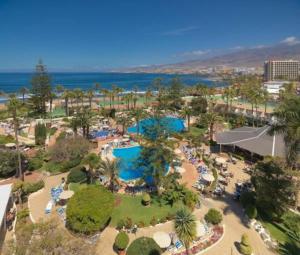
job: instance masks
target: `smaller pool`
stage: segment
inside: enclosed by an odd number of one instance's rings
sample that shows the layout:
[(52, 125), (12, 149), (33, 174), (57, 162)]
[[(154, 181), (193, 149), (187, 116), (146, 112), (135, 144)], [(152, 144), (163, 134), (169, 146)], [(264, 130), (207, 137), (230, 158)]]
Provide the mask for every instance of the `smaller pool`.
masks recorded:
[(101, 137), (105, 137), (109, 135), (110, 132), (105, 130), (101, 131), (91, 132), (90, 136), (93, 138)]
[(118, 158), (120, 159), (120, 168), (119, 177), (125, 181), (128, 181), (140, 178), (143, 176), (143, 169), (137, 167), (136, 164), (138, 158), (140, 154), (141, 148), (140, 146), (134, 146), (136, 147), (121, 148), (117, 148), (113, 149), (113, 155)]
[[(183, 119), (172, 117), (164, 117), (160, 119), (160, 123), (164, 127), (165, 127), (166, 132), (172, 133), (177, 132), (182, 132), (185, 128)], [(153, 118), (149, 118), (140, 121), (140, 133), (143, 134), (144, 134), (145, 128), (153, 126), (157, 120)], [(129, 127), (128, 130), (129, 133), (137, 133), (137, 126), (135, 125), (136, 126)]]

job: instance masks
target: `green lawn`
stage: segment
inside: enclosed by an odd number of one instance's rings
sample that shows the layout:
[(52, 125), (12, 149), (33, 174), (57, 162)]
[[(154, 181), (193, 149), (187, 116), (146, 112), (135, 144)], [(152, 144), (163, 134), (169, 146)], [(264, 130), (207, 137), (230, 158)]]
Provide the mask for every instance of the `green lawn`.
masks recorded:
[(87, 184), (72, 183), (70, 183), (68, 188), (73, 191), (76, 192), (77, 192), (87, 187)]
[(149, 223), (154, 216), (156, 219), (161, 219), (166, 217), (169, 213), (174, 214), (177, 210), (183, 206), (182, 202), (179, 202), (173, 205), (173, 208), (169, 205), (163, 204), (165, 205), (159, 205), (158, 200), (152, 199), (150, 206), (145, 206), (141, 204), (142, 196), (135, 196), (119, 194), (116, 194), (115, 208), (112, 215), (111, 225), (115, 227), (120, 220), (124, 220), (128, 217), (132, 219), (133, 223), (136, 224), (142, 220), (146, 226), (151, 224)]
[(201, 135), (205, 133), (206, 129), (202, 128), (194, 127), (196, 126), (191, 126), (190, 129), (191, 130), (186, 133), (194, 136), (197, 136)]
[(15, 141), (13, 137), (11, 136), (0, 135), (0, 144), (5, 145), (3, 144), (10, 143), (14, 143)]

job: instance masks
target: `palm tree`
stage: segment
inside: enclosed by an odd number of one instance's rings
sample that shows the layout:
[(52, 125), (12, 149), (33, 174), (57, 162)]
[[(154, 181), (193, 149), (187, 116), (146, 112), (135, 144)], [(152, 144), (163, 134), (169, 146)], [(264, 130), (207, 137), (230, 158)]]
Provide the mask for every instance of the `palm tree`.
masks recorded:
[(300, 124), (300, 97), (293, 95), (285, 97), (283, 101), (279, 106), (274, 112), (273, 114), (276, 118), (272, 125), (271, 133), (277, 132), (283, 134), (284, 139), (286, 147), (286, 161), (289, 167), (294, 168), (297, 163), (298, 155), (300, 148), (300, 134), (299, 130)]
[(196, 219), (194, 215), (186, 208), (183, 208), (178, 211), (177, 211), (175, 216), (174, 225), (175, 231), (179, 239), (184, 243), (186, 250), (186, 254), (189, 254), (189, 251), (188, 251), (190, 243), (196, 238)]
[(192, 110), (191, 107), (187, 106), (185, 106), (181, 111), (182, 114), (184, 118), (187, 118), (188, 130), (189, 132), (190, 128), (190, 118), (192, 114)]
[(134, 109), (132, 113), (133, 117), (135, 120), (137, 127), (137, 135), (139, 135), (140, 131), (140, 121), (145, 117), (145, 113), (143, 109), (139, 108), (135, 109)]
[(266, 115), (267, 109), (267, 104), (269, 100), (269, 94), (267, 90), (268, 89), (263, 89), (262, 92), (262, 100), (264, 104), (264, 115)]
[(75, 100), (76, 98), (77, 109), (79, 109), (79, 102), (82, 101), (83, 97), (83, 93), (81, 89), (79, 88), (77, 88), (73, 90), (74, 96)]
[[(57, 97), (58, 95), (61, 99), (62, 98), (62, 94), (64, 91), (65, 90), (63, 86), (61, 85), (56, 85), (55, 90), (56, 94), (57, 92)], [(61, 105), (61, 100), (60, 103)]]
[(22, 169), (21, 155), (19, 146), (18, 133), (19, 123), (17, 113), (18, 110), (21, 106), (21, 104), (14, 94), (12, 95), (10, 95), (10, 96), (7, 107), (8, 107), (8, 111), (11, 115), (13, 119), (14, 131), (15, 135), (16, 147), (18, 159), (18, 169), (17, 176), (23, 181), (24, 181), (24, 177)]
[(117, 96), (117, 100), (118, 110), (120, 107), (120, 94), (124, 92), (124, 89), (119, 87), (115, 87), (115, 92)]
[(112, 193), (114, 191), (115, 184), (118, 184), (119, 165), (119, 161), (116, 159), (111, 160), (107, 158), (100, 162), (99, 170), (106, 176), (109, 178), (109, 187)]
[(126, 132), (127, 128), (131, 123), (129, 116), (126, 115), (128, 114), (120, 114), (122, 115), (118, 115), (116, 119), (117, 124), (121, 125), (122, 127), (122, 134), (123, 136)]
[(92, 102), (93, 98), (95, 95), (94, 91), (91, 89), (87, 91), (86, 94), (87, 99), (88, 97), (89, 103), (89, 108), (92, 109)]
[(101, 89), (101, 92), (103, 96), (103, 107), (105, 108), (106, 101), (106, 97), (109, 95), (109, 91), (106, 89)]
[(21, 93), (22, 97), (22, 103), (24, 106), (25, 102), (25, 94), (26, 94), (30, 91), (25, 87), (21, 87), (19, 91)]
[(90, 184), (92, 182), (96, 175), (96, 170), (99, 166), (100, 162), (100, 158), (97, 154), (93, 153), (89, 153), (83, 160), (82, 163), (87, 166), (88, 170), (89, 180)]
[(148, 105), (149, 100), (153, 97), (152, 91), (149, 89), (148, 88), (145, 94), (145, 102), (148, 107)]
[(223, 118), (217, 113), (212, 111), (211, 112), (207, 112), (207, 113), (201, 116), (201, 121), (205, 122), (209, 128), (209, 136), (211, 142), (213, 140), (214, 128), (215, 124), (217, 123), (221, 123), (223, 122)]
[(62, 98), (64, 98), (65, 104), (65, 112), (66, 116), (69, 116), (69, 100), (72, 96), (72, 92), (68, 90), (64, 90), (62, 94)]

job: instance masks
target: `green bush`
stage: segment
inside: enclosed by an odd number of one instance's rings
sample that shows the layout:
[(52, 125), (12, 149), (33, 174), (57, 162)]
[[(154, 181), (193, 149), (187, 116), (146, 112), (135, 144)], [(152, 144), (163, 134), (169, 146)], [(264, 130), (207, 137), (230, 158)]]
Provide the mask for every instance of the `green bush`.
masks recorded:
[(129, 217), (127, 217), (125, 221), (125, 228), (130, 229), (132, 228), (133, 224), (133, 222), (131, 218)]
[(45, 125), (46, 124), (38, 123), (37, 123), (35, 127), (35, 141), (36, 145), (45, 145), (45, 143), (47, 136), (47, 129)]
[[(17, 169), (18, 169), (18, 157), (16, 152), (8, 150), (9, 151), (1, 150), (0, 151), (0, 178), (4, 178), (9, 177), (15, 174)], [(24, 157), (25, 156), (21, 155), (23, 161), (24, 158)]]
[(256, 207), (252, 205), (248, 205), (246, 208), (246, 214), (249, 218), (250, 219), (255, 219), (257, 216), (257, 211)]
[(120, 231), (122, 232), (119, 232), (115, 239), (115, 240), (114, 244), (117, 249), (120, 250), (125, 250), (128, 245), (129, 241), (129, 238), (126, 232)]
[(197, 194), (192, 191), (188, 189), (185, 189), (185, 193), (184, 196), (183, 201), (186, 206), (192, 210), (194, 209), (196, 205), (199, 201)]
[(82, 166), (77, 166), (73, 168), (72, 168), (69, 173), (67, 179), (67, 183), (81, 183), (86, 182), (87, 178), (87, 174), (84, 167)]
[(215, 225), (219, 224), (222, 220), (222, 216), (221, 212), (217, 211), (219, 210), (213, 209), (209, 209), (208, 213), (204, 217), (207, 222), (212, 224)]
[(122, 219), (121, 219), (117, 222), (116, 229), (120, 230), (123, 229), (123, 226), (124, 228), (126, 224), (124, 220)]
[(252, 253), (252, 249), (249, 242), (248, 236), (245, 234), (243, 234), (241, 239), (240, 248), (240, 252), (244, 255), (251, 255)]
[(151, 198), (149, 194), (147, 193), (145, 193), (142, 198), (142, 204), (145, 205), (149, 205), (151, 200)]
[(23, 209), (17, 212), (17, 220), (21, 220), (26, 218), (29, 217), (29, 210), (30, 209), (26, 208), (24, 209)]
[(145, 227), (145, 225), (144, 221), (139, 221), (137, 225), (140, 229), (141, 228)]
[(255, 204), (255, 192), (251, 191), (249, 192), (243, 192), (240, 197), (240, 199), (239, 199), (243, 207), (245, 208), (249, 205), (251, 205)]
[(15, 143), (14, 137), (10, 135), (4, 136), (6, 135), (0, 135), (0, 145), (4, 145), (8, 143)]
[(151, 238), (147, 237), (140, 237), (132, 242), (128, 248), (126, 252), (127, 255), (158, 255), (162, 254), (162, 252), (160, 248), (156, 242)]
[(109, 222), (113, 210), (114, 204), (114, 198), (112, 193), (102, 186), (88, 186), (88, 187), (79, 191), (69, 200), (68, 205), (66, 212), (66, 216), (67, 220), (66, 224), (68, 228), (76, 232), (86, 234), (91, 234), (104, 229)]
[(154, 226), (157, 224), (157, 219), (153, 216), (150, 222), (151, 225)]
[(37, 191), (43, 188), (44, 188), (45, 185), (43, 180), (41, 180), (39, 181), (34, 183), (30, 183), (24, 182), (23, 186), (23, 190), (26, 195), (28, 195)]
[(63, 162), (63, 168), (68, 170), (65, 171), (65, 172), (72, 168), (76, 167), (77, 166), (81, 163), (81, 159), (79, 158), (74, 158), (76, 159), (72, 159), (68, 161)]
[(28, 168), (29, 171), (32, 171), (40, 169), (43, 165), (44, 161), (40, 158), (35, 158), (37, 157), (29, 159)]

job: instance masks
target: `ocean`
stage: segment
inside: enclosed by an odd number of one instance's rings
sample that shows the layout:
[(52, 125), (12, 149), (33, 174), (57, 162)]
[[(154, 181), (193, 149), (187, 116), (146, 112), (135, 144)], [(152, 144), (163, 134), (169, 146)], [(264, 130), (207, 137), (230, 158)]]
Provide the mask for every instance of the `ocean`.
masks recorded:
[[(113, 84), (123, 88), (126, 91), (130, 91), (137, 87), (139, 91), (144, 91), (151, 86), (153, 80), (158, 77), (162, 78), (164, 83), (166, 84), (174, 77), (178, 76), (184, 84), (188, 86), (198, 83), (203, 83), (209, 86), (221, 86), (225, 84), (218, 82), (214, 82), (196, 75), (186, 75), (164, 74), (129, 73), (50, 73), (53, 88), (54, 87), (59, 84), (68, 89), (80, 88), (84, 90), (92, 88), (95, 83), (100, 83), (102, 89), (103, 88), (110, 89)], [(30, 83), (33, 73), (0, 73), (0, 91), (4, 91), (6, 93), (17, 93), (21, 87), (26, 87), (30, 89), (31, 85)]]

